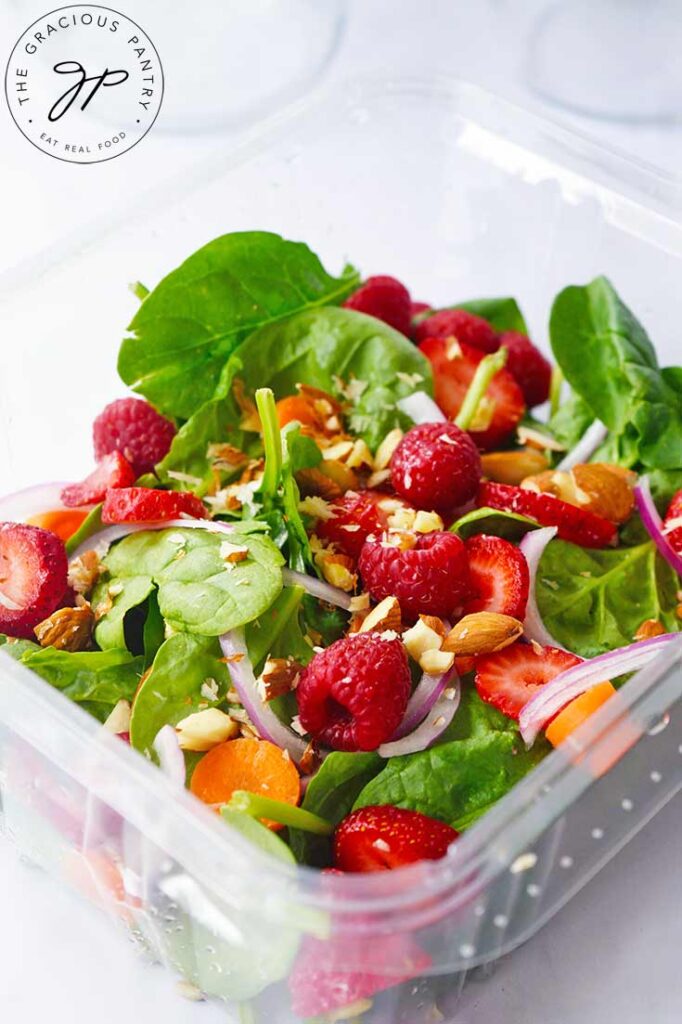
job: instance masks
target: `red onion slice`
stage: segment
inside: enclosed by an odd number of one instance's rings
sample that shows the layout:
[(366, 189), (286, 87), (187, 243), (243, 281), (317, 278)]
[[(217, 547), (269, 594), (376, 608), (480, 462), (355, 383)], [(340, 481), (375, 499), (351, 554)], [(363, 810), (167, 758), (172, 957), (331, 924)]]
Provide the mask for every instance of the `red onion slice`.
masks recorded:
[(417, 424), (440, 422), (446, 422), (447, 418), (435, 401), (423, 391), (418, 391), (396, 402), (397, 408)]
[(171, 725), (165, 725), (158, 732), (153, 742), (153, 746), (158, 756), (161, 768), (165, 775), (175, 784), (184, 788), (186, 775), (184, 756), (180, 747), (176, 731)]
[(50, 482), (40, 484), (0, 497), (0, 521), (21, 522), (35, 515), (55, 509), (64, 508), (61, 498), (61, 490), (68, 484), (64, 482)]
[(679, 644), (682, 653), (682, 635), (678, 633), (669, 633), (638, 642), (584, 661), (560, 674), (549, 683), (540, 688), (536, 694), (523, 708), (519, 717), (520, 732), (527, 746), (531, 747), (538, 734), (555, 714), (572, 700), (599, 683), (640, 669), (673, 644)]
[(288, 751), (295, 763), (299, 763), (307, 748), (307, 743), (290, 728), (281, 721), (267, 703), (262, 700), (258, 692), (257, 683), (242, 630), (235, 629), (222, 635), (219, 639), (233, 686), (239, 695), (242, 704), (253, 724), (261, 737)]
[[(415, 729), (430, 712), (447, 687), (458, 686), (458, 677), (454, 664), (451, 669), (441, 675), (432, 675), (424, 672), (409, 700), (401, 724), (391, 738), (391, 742), (402, 738)], [(450, 624), (444, 620), (446, 632), (450, 631)]]
[(460, 703), (461, 689), (458, 680), (456, 686), (444, 690), (420, 725), (410, 733), (401, 738), (381, 745), (377, 752), (383, 758), (389, 758), (422, 751), (430, 747), (442, 734), (452, 721)]
[(608, 428), (600, 421), (595, 419), (576, 446), (564, 456), (555, 469), (562, 471), (568, 471), (576, 465), (585, 463), (589, 460), (596, 450), (604, 441), (608, 435)]
[(542, 555), (547, 545), (557, 534), (557, 527), (546, 527), (535, 531), (528, 532), (521, 540), (519, 547), (527, 562), (530, 576), (529, 591), (526, 613), (523, 624), (525, 637), (542, 645), (565, 649), (552, 635), (543, 623), (539, 611), (536, 598), (537, 572)]
[(317, 578), (285, 567), (282, 571), (282, 577), (284, 585), (301, 587), (308, 593), (317, 598), (349, 612), (352, 597), (340, 589)]
[(102, 558), (114, 542), (136, 532), (153, 531), (170, 528), (177, 528), (202, 529), (218, 533), (230, 533), (234, 529), (231, 524), (216, 520), (206, 520), (187, 518), (168, 520), (160, 520), (151, 522), (115, 524), (94, 534), (79, 545), (71, 555), (71, 561), (81, 556), (87, 551), (97, 549)]
[(682, 576), (682, 558), (674, 549), (664, 531), (662, 521), (654, 503), (651, 493), (649, 480), (647, 476), (642, 476), (634, 489), (636, 505), (644, 526), (662, 556), (678, 574)]

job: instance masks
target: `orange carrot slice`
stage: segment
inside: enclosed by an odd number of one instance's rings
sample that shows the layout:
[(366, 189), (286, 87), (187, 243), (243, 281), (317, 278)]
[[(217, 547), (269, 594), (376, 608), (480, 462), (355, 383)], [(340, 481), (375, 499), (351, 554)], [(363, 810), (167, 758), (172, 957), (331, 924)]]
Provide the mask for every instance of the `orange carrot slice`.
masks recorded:
[(27, 523), (53, 532), (65, 542), (78, 530), (89, 513), (90, 508), (74, 508), (54, 509), (43, 513), (37, 514), (27, 519)]
[(555, 748), (561, 743), (603, 704), (617, 692), (610, 681), (606, 681), (599, 684), (577, 697), (561, 710), (546, 729), (546, 737)]
[[(193, 773), (190, 786), (192, 792), (205, 803), (212, 805), (221, 805), (228, 802), (235, 791), (243, 790), (251, 793), (258, 794), (296, 806), (300, 797), (300, 780), (298, 771), (288, 755), (277, 746), (267, 741), (247, 738), (240, 738), (222, 743), (207, 752), (197, 765)], [(264, 818), (262, 823), (277, 831), (282, 825)]]

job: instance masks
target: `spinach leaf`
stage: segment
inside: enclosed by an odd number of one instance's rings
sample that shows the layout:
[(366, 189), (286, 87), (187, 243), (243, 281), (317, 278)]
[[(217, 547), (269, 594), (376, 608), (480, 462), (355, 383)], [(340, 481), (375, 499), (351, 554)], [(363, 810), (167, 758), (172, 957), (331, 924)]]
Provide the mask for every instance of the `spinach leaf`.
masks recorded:
[(559, 540), (553, 540), (545, 549), (537, 574), (536, 597), (542, 619), (559, 642), (582, 657), (590, 657), (632, 642), (636, 631), (645, 619), (660, 620), (668, 631), (678, 631), (680, 623), (675, 614), (677, 581), (674, 571), (657, 553), (652, 541), (647, 541), (633, 547), (601, 550), (587, 549)]
[(77, 531), (65, 543), (67, 553), (70, 557), (81, 544), (103, 528), (101, 516), (102, 507), (102, 503), (95, 505), (83, 521)]
[(152, 591), (148, 599), (145, 619), (142, 634), (145, 669), (151, 666), (158, 650), (164, 641), (165, 635), (165, 624), (159, 608), (158, 599), (155, 591)]
[(291, 657), (303, 664), (308, 664), (314, 654), (311, 645), (305, 640), (300, 620), (301, 603), (305, 591), (300, 587), (284, 587), (279, 596), (267, 611), (245, 627), (245, 638), (250, 659), (256, 673), (259, 673), (267, 657)]
[(132, 700), (140, 680), (143, 669), (143, 659), (134, 657), (126, 650), (116, 650), (85, 652), (69, 652), (47, 647), (39, 650), (25, 652), (21, 660), (25, 665), (75, 702), (87, 702), (91, 705), (98, 705), (110, 709), (121, 699)]
[(524, 516), (515, 513), (507, 512), (486, 507), (481, 507), (466, 513), (453, 523), (450, 529), (464, 539), (482, 533), (498, 536), (513, 541), (519, 540), (525, 533), (538, 528), (538, 524)]
[(128, 605), (128, 588), (137, 597), (152, 580), (158, 587), (158, 601), (162, 616), (173, 629), (208, 635), (218, 635), (254, 619), (269, 607), (280, 592), (282, 557), (270, 538), (252, 530), (254, 524), (244, 523), (235, 524), (235, 532), (228, 540), (248, 547), (248, 557), (243, 561), (228, 565), (221, 555), (221, 546), (226, 539), (224, 534), (203, 530), (170, 529), (131, 534), (113, 546), (103, 562), (111, 579), (102, 581), (102, 586), (121, 590), (111, 611), (101, 619), (98, 630), (116, 610), (118, 601)]
[(329, 646), (344, 635), (348, 625), (349, 615), (340, 609), (323, 603), (308, 593), (303, 597), (302, 606), (302, 614), (308, 635), (319, 634), (319, 637), (314, 637), (315, 643), (325, 647)]
[(363, 438), (374, 451), (390, 429), (398, 425), (408, 430), (413, 422), (397, 410), (395, 401), (412, 393), (418, 388), (432, 394), (432, 373), (427, 359), (401, 334), (375, 318), (347, 309), (329, 307), (300, 313), (283, 322), (268, 325), (253, 333), (240, 348), (239, 357), (243, 365), (241, 376), (248, 392), (252, 394), (260, 387), (270, 387), (278, 398), (295, 392), (296, 384), (302, 381), (345, 400), (340, 382), (347, 386), (356, 379), (356, 391), (362, 390), (351, 406), (348, 416), (350, 430)]
[(228, 357), (248, 334), (265, 324), (276, 322), (296, 311), (341, 302), (357, 285), (360, 277), (352, 267), (346, 267), (339, 278), (331, 277), (306, 244), (288, 241), (273, 233), (255, 231), (226, 234), (205, 245), (164, 278), (144, 300), (130, 324), (132, 335), (122, 342), (118, 364), (120, 377), (167, 415), (186, 419), (214, 396), (216, 385)]
[[(308, 785), (302, 807), (336, 824), (350, 812), (359, 794), (375, 775), (387, 764), (377, 753), (353, 753), (333, 752), (328, 755), (317, 773)], [(323, 866), (329, 862), (329, 839), (299, 830), (289, 828), (289, 842), (298, 862), (319, 866)]]
[(222, 818), (230, 827), (240, 832), (255, 845), (279, 860), (290, 863), (295, 863), (295, 859), (289, 847), (276, 833), (248, 815), (232, 809), (227, 806), (222, 806), (220, 813)]
[(609, 454), (622, 464), (631, 465), (641, 462), (644, 466), (661, 469), (681, 468), (682, 462), (682, 400), (673, 375), (663, 374), (658, 366), (654, 349), (644, 329), (620, 298), (606, 278), (600, 277), (585, 286), (571, 286), (563, 290), (554, 301), (550, 321), (550, 333), (553, 352), (572, 388), (611, 432)]
[(27, 653), (41, 650), (40, 645), (32, 641), (23, 639), (19, 639), (2, 634), (0, 634), (0, 646), (4, 652), (17, 661), (22, 661), (25, 654)]
[[(125, 617), (131, 610), (143, 604), (155, 588), (151, 576), (135, 575), (123, 580), (114, 581), (104, 578), (99, 580), (92, 593), (92, 606), (96, 613), (101, 615), (95, 629), (95, 640), (102, 650), (123, 648), (127, 647), (125, 635)], [(102, 614), (105, 608), (110, 609)]]
[(134, 702), (130, 726), (131, 745), (148, 756), (152, 756), (153, 742), (159, 730), (166, 724), (174, 725), (202, 707), (215, 706), (224, 699), (229, 685), (229, 677), (226, 665), (220, 660), (222, 653), (216, 637), (202, 637), (180, 632), (165, 641), (158, 650), (151, 671), (144, 681)]
[(524, 334), (528, 334), (528, 329), (524, 318), (516, 300), (510, 297), (478, 299), (456, 304), (453, 308), (466, 310), (487, 320), (497, 332), (514, 331)]
[(567, 450), (572, 449), (581, 439), (595, 418), (594, 413), (580, 395), (573, 393), (564, 400), (557, 411), (551, 418), (548, 425), (552, 434), (560, 444), (564, 445)]
[(652, 470), (648, 474), (651, 492), (660, 513), (664, 515), (667, 510), (667, 506), (675, 493), (682, 488), (682, 467), (675, 470)]

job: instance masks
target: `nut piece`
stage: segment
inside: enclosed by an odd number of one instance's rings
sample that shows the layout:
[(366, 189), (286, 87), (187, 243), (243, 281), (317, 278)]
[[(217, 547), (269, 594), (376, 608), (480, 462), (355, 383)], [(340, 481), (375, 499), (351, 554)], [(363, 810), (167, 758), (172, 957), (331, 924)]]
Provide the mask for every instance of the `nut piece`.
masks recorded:
[(482, 470), (485, 477), (493, 481), (513, 485), (518, 485), (527, 477), (540, 473), (547, 469), (549, 465), (547, 458), (538, 449), (525, 448), (517, 451), (507, 451), (483, 453), (481, 457)]
[(603, 463), (575, 465), (571, 474), (575, 483), (578, 502), (581, 506), (615, 523), (623, 523), (631, 516), (635, 504), (634, 491), (635, 474), (622, 468)]
[(113, 734), (128, 732), (130, 728), (131, 714), (131, 705), (127, 700), (121, 699), (116, 704), (103, 724), (102, 728)]
[(517, 429), (517, 439), (522, 445), (536, 448), (542, 450), (547, 450), (557, 452), (566, 451), (565, 446), (560, 443), (553, 438), (533, 428), (525, 426), (519, 426)]
[(396, 597), (390, 596), (384, 599), (373, 609), (367, 614), (357, 632), (363, 633), (374, 631), (380, 632), (390, 630), (400, 634), (402, 627), (401, 609)]
[(402, 638), (407, 651), (415, 661), (420, 662), (423, 655), (428, 651), (439, 651), (443, 641), (443, 636), (420, 617), (416, 624), (404, 633)]
[(52, 646), (59, 650), (73, 652), (87, 650), (90, 645), (95, 618), (89, 605), (85, 605), (76, 608), (70, 607), (61, 608), (37, 625), (34, 630), (37, 639), (42, 647)]
[(518, 620), (510, 616), (491, 612), (479, 612), (464, 616), (453, 628), (446, 637), (442, 645), (443, 651), (451, 651), (457, 656), (468, 656), (491, 653), (501, 650), (516, 641), (523, 634), (523, 624)]
[(395, 451), (403, 437), (403, 431), (399, 428), (394, 428), (385, 437), (378, 447), (374, 457), (374, 469), (377, 471), (385, 470), (389, 467), (392, 457)]
[(277, 697), (288, 693), (295, 689), (304, 667), (292, 658), (268, 658), (258, 681), (258, 687), (262, 697), (266, 701), (270, 701)]
[(95, 550), (90, 550), (85, 552), (79, 557), (72, 560), (69, 565), (67, 581), (70, 587), (78, 594), (86, 594), (90, 592), (99, 578), (102, 568), (99, 556)]
[(207, 751), (221, 743), (233, 738), (239, 734), (239, 725), (226, 713), (216, 708), (209, 708), (189, 715), (176, 724), (176, 731), (181, 749), (202, 752)]
[(332, 554), (324, 552), (314, 557), (315, 561), (319, 565), (325, 580), (332, 585), (348, 593), (355, 589), (357, 582), (357, 574), (353, 571), (354, 563), (350, 557), (342, 554)]
[(235, 564), (243, 561), (247, 559), (249, 554), (249, 550), (247, 546), (243, 545), (237, 545), (227, 540), (221, 542), (219, 550), (220, 556), (227, 564)]
[(318, 468), (301, 469), (295, 476), (303, 496), (317, 496), (322, 498), (326, 501), (331, 501), (341, 496), (343, 489), (329, 476)]
[(641, 623), (634, 635), (634, 639), (637, 641), (648, 639), (664, 634), (667, 631), (660, 621), (653, 619), (647, 619)]
[(422, 670), (427, 673), (433, 675), (438, 675), (442, 674), (450, 669), (454, 663), (455, 657), (454, 653), (441, 650), (428, 650), (423, 653), (419, 660), (419, 664)]
[(352, 450), (350, 454), (345, 460), (346, 465), (350, 468), (359, 469), (371, 469), (373, 465), (373, 458), (370, 449), (364, 440), (359, 439), (354, 442)]
[(421, 510), (416, 513), (414, 520), (413, 528), (417, 533), (424, 534), (444, 530), (444, 524), (442, 518), (435, 512), (429, 512)]

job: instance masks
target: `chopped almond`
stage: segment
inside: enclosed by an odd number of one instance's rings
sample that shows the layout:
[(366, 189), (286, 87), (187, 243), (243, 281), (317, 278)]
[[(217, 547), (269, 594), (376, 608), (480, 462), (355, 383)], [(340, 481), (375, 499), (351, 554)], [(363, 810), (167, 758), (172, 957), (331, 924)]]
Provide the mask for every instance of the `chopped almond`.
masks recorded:
[(419, 534), (425, 534), (437, 531), (444, 530), (444, 524), (442, 518), (435, 512), (429, 512), (420, 510), (416, 514), (412, 528)]
[(337, 587), (345, 592), (350, 592), (354, 590), (357, 584), (357, 576), (354, 570), (354, 561), (344, 554), (324, 554), (314, 557), (326, 581), (332, 585)]
[(297, 686), (303, 666), (292, 658), (267, 658), (259, 680), (259, 688), (263, 697), (267, 702), (293, 691)]
[(542, 452), (529, 448), (525, 448), (517, 451), (507, 451), (483, 453), (481, 457), (482, 470), (485, 477), (493, 481), (513, 485), (518, 485), (526, 478), (545, 471), (549, 465), (548, 460)]
[(374, 470), (378, 471), (386, 469), (390, 464), (393, 455), (403, 437), (403, 431), (399, 428), (394, 428), (385, 437), (378, 447), (374, 457)]
[(455, 657), (454, 653), (441, 650), (427, 650), (421, 656), (419, 660), (420, 667), (424, 672), (434, 675), (439, 675), (450, 670), (454, 663)]
[(517, 438), (520, 444), (541, 450), (546, 450), (558, 452), (565, 451), (565, 446), (561, 444), (553, 438), (533, 428), (521, 425), (517, 429)]
[(403, 633), (402, 639), (407, 651), (414, 660), (419, 662), (423, 654), (428, 651), (440, 651), (443, 639), (439, 632), (432, 628), (420, 617), (416, 624)]
[(226, 540), (221, 542), (219, 550), (220, 556), (227, 564), (235, 564), (243, 561), (247, 559), (249, 554), (249, 550), (247, 546), (234, 544)]
[(122, 733), (129, 732), (131, 719), (131, 705), (127, 700), (121, 699), (116, 704), (103, 724), (103, 729), (115, 735)]
[(362, 633), (374, 631), (381, 632), (388, 630), (400, 633), (402, 629), (402, 621), (400, 605), (396, 597), (388, 596), (366, 615), (358, 631)]
[(417, 538), (415, 534), (411, 532), (402, 530), (389, 530), (382, 535), (381, 544), (385, 547), (396, 547), (403, 551), (411, 550), (416, 546)]
[(209, 708), (190, 715), (178, 722), (176, 728), (180, 749), (201, 752), (207, 751), (227, 740), (235, 738), (239, 733), (239, 725), (231, 716), (216, 708)]

